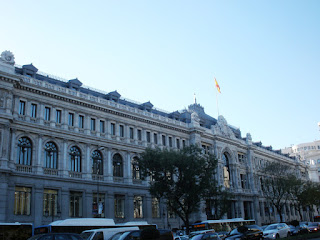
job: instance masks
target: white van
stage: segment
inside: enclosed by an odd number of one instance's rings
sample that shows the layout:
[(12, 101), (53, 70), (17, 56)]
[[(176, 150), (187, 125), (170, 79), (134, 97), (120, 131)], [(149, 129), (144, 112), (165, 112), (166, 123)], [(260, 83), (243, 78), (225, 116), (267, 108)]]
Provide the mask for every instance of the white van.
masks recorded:
[(111, 240), (118, 239), (119, 236), (128, 231), (139, 230), (139, 227), (119, 227), (115, 228), (111, 228), (95, 229), (83, 231), (80, 235), (85, 240)]

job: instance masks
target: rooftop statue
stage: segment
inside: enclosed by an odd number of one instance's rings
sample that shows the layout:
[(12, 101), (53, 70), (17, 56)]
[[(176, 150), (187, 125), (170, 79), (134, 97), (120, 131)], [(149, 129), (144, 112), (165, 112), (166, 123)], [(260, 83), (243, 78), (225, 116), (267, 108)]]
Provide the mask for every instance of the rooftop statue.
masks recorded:
[(14, 65), (15, 64), (14, 57), (13, 53), (12, 53), (9, 51), (3, 51), (1, 54), (1, 59), (2, 61), (7, 63), (11, 65)]

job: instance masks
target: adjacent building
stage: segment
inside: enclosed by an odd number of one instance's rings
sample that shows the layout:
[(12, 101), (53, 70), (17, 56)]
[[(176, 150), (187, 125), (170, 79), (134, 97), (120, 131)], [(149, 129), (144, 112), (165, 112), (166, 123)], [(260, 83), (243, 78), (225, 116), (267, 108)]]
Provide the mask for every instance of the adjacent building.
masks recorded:
[(292, 146), (281, 150), (282, 154), (287, 154), (292, 157), (294, 157), (298, 159), (309, 166), (309, 179), (315, 182), (320, 182), (320, 140), (317, 140), (312, 142), (302, 143), (296, 145), (292, 145)]
[[(201, 104), (193, 103), (186, 109), (169, 113), (156, 109), (151, 102), (137, 103), (126, 100), (116, 91), (106, 93), (84, 87), (79, 79), (65, 81), (40, 72), (32, 64), (20, 66), (14, 64), (14, 56), (10, 51), (3, 51), (0, 61), (0, 192), (0, 222), (31, 222), (38, 226), (60, 219), (86, 217), (112, 218), (117, 223), (132, 221), (146, 221), (164, 228), (182, 227), (183, 222), (167, 209), (162, 199), (153, 198), (148, 191), (148, 180), (141, 180), (137, 160), (146, 147), (158, 147), (178, 150), (191, 144), (199, 144), (204, 150), (215, 154), (219, 161), (216, 178), (220, 185), (230, 189), (236, 196), (226, 217), (230, 218), (241, 217), (248, 219), (256, 219), (258, 225), (278, 220), (274, 210), (264, 199), (261, 189), (261, 170), (269, 161), (280, 161), (294, 169), (299, 177), (307, 179), (308, 166), (295, 158), (289, 157), (261, 144), (253, 142), (249, 133), (243, 138), (240, 130), (228, 124), (224, 117), (220, 116), (216, 119), (206, 114)], [(211, 219), (214, 209), (208, 209), (203, 202), (199, 212), (194, 214), (190, 222)], [(300, 218), (290, 202), (283, 213), (285, 220)]]

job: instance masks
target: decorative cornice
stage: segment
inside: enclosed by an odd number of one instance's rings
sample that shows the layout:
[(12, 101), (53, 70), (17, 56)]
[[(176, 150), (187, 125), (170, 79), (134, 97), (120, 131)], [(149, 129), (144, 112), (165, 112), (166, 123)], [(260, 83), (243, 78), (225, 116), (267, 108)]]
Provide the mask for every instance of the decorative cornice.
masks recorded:
[(111, 114), (126, 118), (132, 119), (133, 120), (142, 122), (160, 127), (172, 130), (179, 132), (188, 134), (190, 132), (189, 131), (181, 129), (150, 120), (143, 118), (138, 117), (123, 113), (113, 110), (101, 107), (93, 104), (87, 103), (77, 100), (66, 97), (61, 96), (36, 89), (18, 84), (17, 83), (14, 87), (21, 90), (25, 90), (36, 94), (53, 98), (66, 102), (79, 105), (85, 107), (101, 111)]

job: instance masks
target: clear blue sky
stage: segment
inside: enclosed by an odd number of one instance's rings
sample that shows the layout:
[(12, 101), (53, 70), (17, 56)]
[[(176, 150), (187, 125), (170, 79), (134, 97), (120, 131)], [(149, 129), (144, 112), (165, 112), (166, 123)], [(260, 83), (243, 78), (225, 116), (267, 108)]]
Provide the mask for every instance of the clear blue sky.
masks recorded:
[(193, 103), (193, 94), (196, 93), (197, 100), (205, 109), (206, 113), (217, 118), (216, 90), (213, 80), (215, 76), (221, 88), (221, 94), (218, 95), (219, 113), (225, 117), (229, 124), (240, 128), (243, 138), (249, 131), (254, 141), (261, 141), (266, 146), (271, 145), (276, 149), (304, 142), (318, 140), (320, 134), (317, 124), (320, 120), (319, 102), (320, 77), (320, 0), (284, 0), (252, 1), (240, 0), (220, 1), (154, 0), (66, 1), (0, 0), (1, 8), (1, 20), (0, 51), (9, 50), (14, 53), (16, 63), (22, 65), (32, 63), (41, 71), (68, 79), (78, 78), (84, 85), (108, 92), (117, 90), (122, 96), (142, 103), (149, 101), (157, 108), (169, 111), (181, 110)]

